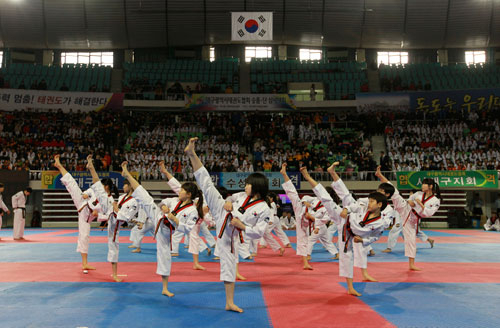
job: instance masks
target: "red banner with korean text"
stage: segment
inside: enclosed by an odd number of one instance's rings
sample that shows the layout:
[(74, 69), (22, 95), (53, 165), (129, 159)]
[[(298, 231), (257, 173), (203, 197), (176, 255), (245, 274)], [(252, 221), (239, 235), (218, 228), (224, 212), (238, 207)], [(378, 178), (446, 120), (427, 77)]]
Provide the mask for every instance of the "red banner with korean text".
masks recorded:
[(123, 103), (124, 95), (120, 93), (81, 92), (54, 91), (36, 90), (8, 89), (0, 89), (0, 110), (16, 110), (39, 109), (62, 109), (65, 113), (71, 110), (88, 112), (93, 111), (99, 111), (105, 109), (123, 109)]

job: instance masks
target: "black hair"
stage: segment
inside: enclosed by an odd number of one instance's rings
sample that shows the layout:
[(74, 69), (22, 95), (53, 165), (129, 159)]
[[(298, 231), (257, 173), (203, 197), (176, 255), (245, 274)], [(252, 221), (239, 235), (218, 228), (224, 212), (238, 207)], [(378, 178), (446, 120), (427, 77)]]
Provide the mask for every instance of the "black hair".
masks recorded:
[(258, 194), (260, 198), (266, 200), (267, 202), (267, 197), (269, 189), (269, 183), (267, 177), (260, 173), (252, 173), (252, 174), (248, 176), (245, 180), (246, 184), (250, 184), (252, 187), (251, 195), (250, 196), (252, 197)]
[(123, 182), (124, 186), (125, 184), (130, 185), (130, 182), (126, 179), (125, 178)]
[(276, 193), (274, 192), (270, 192), (269, 191), (268, 196), (273, 202), (277, 203), (277, 197), (278, 197)]
[(389, 194), (389, 196), (385, 195), (389, 198), (392, 197), (395, 191), (395, 187), (392, 184), (388, 183), (381, 183), (378, 187), (378, 189), (382, 189), (384, 192), (384, 194)]
[(435, 196), (440, 199), (441, 199), (440, 189), (438, 184), (436, 183), (434, 179), (430, 178), (425, 178), (422, 183), (423, 184), (427, 184), (430, 186), (432, 186), (432, 191)]
[(229, 192), (228, 192), (227, 188), (226, 188), (222, 186), (217, 186), (216, 188), (219, 193), (224, 200), (229, 196)]
[(0, 183), (0, 188), (3, 188), (4, 186), (4, 184), (2, 183)]
[(111, 179), (109, 178), (104, 178), (100, 181), (102, 182), (103, 186), (108, 186), (110, 191), (110, 193), (115, 199), (119, 197), (119, 193), (118, 189)]
[(385, 209), (387, 206), (387, 197), (379, 192), (371, 192), (368, 197), (369, 199), (373, 199), (378, 203), (382, 203), (381, 211), (385, 210)]
[(341, 201), (339, 197), (332, 187), (330, 186), (328, 186), (324, 188), (326, 189), (326, 190), (329, 194), (333, 200), (336, 204), (341, 205)]
[(26, 189), (25, 187), (25, 191), (30, 193), (31, 195), (32, 191), (32, 188), (31, 187), (27, 187)]
[(203, 218), (204, 214), (203, 213), (203, 195), (198, 188), (198, 187), (195, 183), (191, 182), (184, 182), (186, 183), (182, 184), (181, 188), (185, 190), (186, 192), (191, 194), (191, 200), (195, 201), (193, 200), (198, 197), (197, 208), (199, 218)]

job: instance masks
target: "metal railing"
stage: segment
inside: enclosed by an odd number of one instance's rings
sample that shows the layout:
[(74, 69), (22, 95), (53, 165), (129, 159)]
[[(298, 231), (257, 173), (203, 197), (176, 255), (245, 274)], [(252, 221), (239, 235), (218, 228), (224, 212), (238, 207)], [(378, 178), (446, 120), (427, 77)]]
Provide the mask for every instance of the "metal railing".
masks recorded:
[[(378, 178), (375, 177), (375, 171), (354, 171), (350, 172), (337, 172), (341, 179), (345, 181), (378, 181)], [(317, 181), (331, 181), (332, 179), (328, 172), (309, 172), (312, 178)], [(185, 173), (173, 173), (174, 177), (180, 181), (195, 181), (194, 177), (192, 173), (187, 174)], [(29, 175), (31, 181), (37, 181), (41, 180), (42, 170), (30, 170)], [(384, 176), (390, 180), (396, 180), (396, 171), (385, 171), (387, 172), (382, 172)], [(148, 178), (141, 177), (141, 181), (160, 181), (165, 180), (162, 178)]]

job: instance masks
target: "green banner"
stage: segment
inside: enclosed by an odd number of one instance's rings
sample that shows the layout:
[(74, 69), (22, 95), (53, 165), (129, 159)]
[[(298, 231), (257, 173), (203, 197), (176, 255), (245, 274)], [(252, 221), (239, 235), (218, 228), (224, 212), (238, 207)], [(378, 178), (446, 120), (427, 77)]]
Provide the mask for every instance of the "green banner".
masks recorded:
[(487, 188), (498, 189), (498, 171), (433, 171), (397, 172), (397, 181), (398, 189), (420, 189), (424, 178), (431, 178), (438, 182), (440, 188)]

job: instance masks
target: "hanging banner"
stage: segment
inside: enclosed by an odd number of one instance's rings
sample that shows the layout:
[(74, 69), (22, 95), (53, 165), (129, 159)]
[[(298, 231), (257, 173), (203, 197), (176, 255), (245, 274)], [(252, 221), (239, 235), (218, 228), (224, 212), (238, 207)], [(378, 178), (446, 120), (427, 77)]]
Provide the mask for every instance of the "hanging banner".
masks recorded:
[(232, 41), (273, 41), (273, 12), (232, 12), (232, 19), (231, 17), (232, 25)]
[(295, 101), (295, 95), (281, 94), (194, 94), (185, 97), (186, 101), (185, 108), (187, 109), (213, 111), (255, 111), (259, 110), (266, 111), (281, 110), (293, 110), (297, 109)]
[(356, 93), (356, 103), (358, 113), (375, 112), (409, 112), (410, 108), (410, 96), (406, 93)]
[(458, 90), (442, 91), (414, 92), (410, 93), (410, 103), (411, 109), (428, 113), (445, 112), (445, 113), (449, 112), (453, 113), (458, 112), (482, 111), (484, 110), (488, 111), (496, 107), (500, 107), (500, 89), (475, 89), (473, 90)]
[[(231, 191), (240, 191), (245, 189), (246, 182), (246, 178), (253, 173), (247, 172), (238, 172), (234, 173), (220, 172), (211, 172), (210, 175), (215, 186), (222, 186)], [(282, 190), (282, 185), (284, 182), (283, 176), (278, 172), (260, 172), (268, 178), (269, 182), (269, 190)], [(301, 189), (300, 188), (300, 172), (286, 172), (297, 190)]]
[(397, 181), (398, 189), (421, 189), (422, 181), (426, 178), (431, 178), (435, 180), (441, 188), (473, 188), (498, 189), (498, 171), (492, 171), (430, 171), (402, 172), (397, 172)]
[(70, 110), (87, 112), (94, 111), (99, 111), (105, 109), (122, 109), (123, 105), (124, 93), (108, 93), (86, 92), (66, 92), (56, 91), (34, 90), (10, 89), (0, 89), (0, 109), (5, 110), (51, 109), (61, 109), (65, 112), (69, 112)]
[[(61, 181), (61, 175), (59, 171), (42, 171), (41, 180), (42, 189), (62, 189), (66, 190), (66, 188)], [(70, 174), (75, 180), (82, 191), (84, 191), (89, 188), (92, 184), (92, 177), (89, 171), (71, 171)], [(120, 172), (97, 172), (100, 179), (106, 178), (110, 178), (120, 191), (123, 189), (123, 185), (124, 179)], [(139, 172), (131, 172), (132, 176), (137, 180), (139, 179)]]

